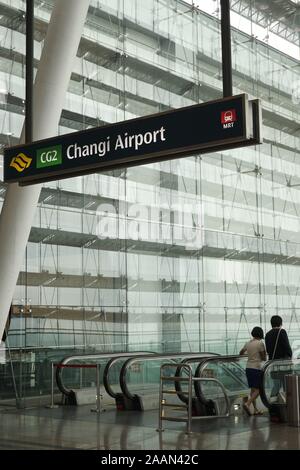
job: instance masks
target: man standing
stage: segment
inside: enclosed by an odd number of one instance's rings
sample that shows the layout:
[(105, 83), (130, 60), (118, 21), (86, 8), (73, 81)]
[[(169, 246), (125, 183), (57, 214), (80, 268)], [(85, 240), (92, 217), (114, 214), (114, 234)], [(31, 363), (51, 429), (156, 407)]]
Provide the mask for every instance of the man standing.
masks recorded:
[[(271, 317), (271, 323), (272, 329), (266, 334), (265, 339), (266, 349), (268, 354), (269, 360), (278, 359), (276, 360), (288, 359), (292, 359), (292, 351), (286, 331), (282, 327), (282, 318), (277, 315)], [(284, 389), (284, 376), (285, 372), (280, 373), (280, 371), (273, 370), (273, 378), (271, 372), (271, 377), (274, 383), (272, 391), (270, 396), (277, 396), (282, 385)]]
[(267, 333), (265, 337), (266, 349), (270, 360), (277, 359), (288, 359), (292, 358), (292, 352), (286, 331), (282, 327), (282, 318), (277, 315), (271, 317), (271, 323), (272, 329)]

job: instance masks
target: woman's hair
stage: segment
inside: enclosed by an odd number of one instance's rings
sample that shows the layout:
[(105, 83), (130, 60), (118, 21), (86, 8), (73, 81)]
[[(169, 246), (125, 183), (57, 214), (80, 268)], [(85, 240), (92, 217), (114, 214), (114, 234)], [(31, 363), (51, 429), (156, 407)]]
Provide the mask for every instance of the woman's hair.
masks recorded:
[(255, 338), (263, 339), (264, 337), (264, 333), (262, 329), (263, 328), (256, 326), (258, 327), (254, 327), (251, 333), (251, 335)]

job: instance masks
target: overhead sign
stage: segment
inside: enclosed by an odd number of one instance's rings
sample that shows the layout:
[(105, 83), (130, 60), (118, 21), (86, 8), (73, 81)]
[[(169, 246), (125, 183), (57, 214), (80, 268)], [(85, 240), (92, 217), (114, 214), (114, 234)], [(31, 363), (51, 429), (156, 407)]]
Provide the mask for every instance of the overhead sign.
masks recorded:
[(261, 143), (260, 122), (260, 106), (258, 100), (249, 101), (246, 94), (236, 96), (131, 120), (34, 142), (33, 144), (15, 146), (4, 150), (4, 182), (17, 182), (21, 185), (31, 184), (71, 177), (107, 170), (161, 161), (199, 153), (205, 153)]

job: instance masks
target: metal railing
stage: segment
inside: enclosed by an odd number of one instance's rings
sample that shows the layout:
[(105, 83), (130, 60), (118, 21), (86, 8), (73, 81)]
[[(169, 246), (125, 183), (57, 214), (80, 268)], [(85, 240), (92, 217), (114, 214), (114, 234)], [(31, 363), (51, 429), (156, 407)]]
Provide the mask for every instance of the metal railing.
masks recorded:
[[(214, 378), (208, 378), (194, 377), (193, 374), (192, 367), (188, 364), (184, 363), (180, 364), (168, 363), (161, 364), (160, 373), (159, 407), (159, 425), (157, 431), (160, 432), (164, 431), (162, 425), (162, 421), (187, 422), (187, 434), (191, 434), (191, 424), (193, 419), (201, 420), (206, 419), (230, 417), (230, 404), (228, 396), (222, 383)], [(192, 416), (193, 386), (195, 382), (214, 382), (221, 388), (226, 402), (226, 411), (224, 415), (202, 416)], [(172, 403), (167, 403), (162, 396), (165, 394), (170, 394), (177, 395), (177, 390), (164, 390), (164, 383), (165, 381), (184, 382), (188, 383), (188, 401), (187, 405), (176, 405)], [(176, 409), (187, 409), (187, 417), (183, 417), (165, 416), (162, 409), (166, 406)], [(179, 369), (178, 368), (184, 368), (189, 375), (185, 377), (179, 376), (181, 377), (175, 376), (163, 375), (164, 369), (169, 368)]]
[[(130, 369), (135, 362), (139, 362), (144, 361), (142, 362), (155, 361), (161, 361), (170, 359), (170, 360), (174, 359), (174, 362), (177, 366), (181, 361), (178, 360), (182, 358), (182, 360), (195, 357), (199, 357), (200, 353), (198, 352), (182, 352), (178, 353), (172, 353), (158, 354), (152, 357), (148, 355), (138, 357), (134, 357), (127, 360), (122, 367), (120, 374), (120, 385), (123, 395), (130, 400), (133, 400), (137, 394), (130, 391), (127, 381), (127, 375)], [(209, 353), (202, 353), (206, 357)]]
[[(218, 354), (216, 353), (207, 353), (207, 357), (202, 355), (206, 353), (202, 353), (202, 354), (196, 357), (185, 359), (182, 362), (182, 364), (195, 364), (197, 367), (208, 358), (211, 357), (222, 357)], [(175, 388), (177, 392), (178, 397), (184, 402), (187, 403), (187, 397), (185, 393), (183, 391), (181, 385), (181, 381), (175, 381)], [(181, 364), (180, 364), (175, 374), (176, 377), (180, 377), (182, 369)], [(197, 397), (198, 401), (201, 398)]]

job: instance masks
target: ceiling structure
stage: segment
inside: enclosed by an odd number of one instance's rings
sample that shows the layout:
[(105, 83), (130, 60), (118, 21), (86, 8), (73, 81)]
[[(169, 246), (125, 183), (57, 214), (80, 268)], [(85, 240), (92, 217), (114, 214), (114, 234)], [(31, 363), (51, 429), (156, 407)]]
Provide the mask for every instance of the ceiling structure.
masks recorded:
[(232, 10), (245, 18), (290, 42), (296, 45), (300, 46), (300, 0), (231, 0), (231, 7)]

